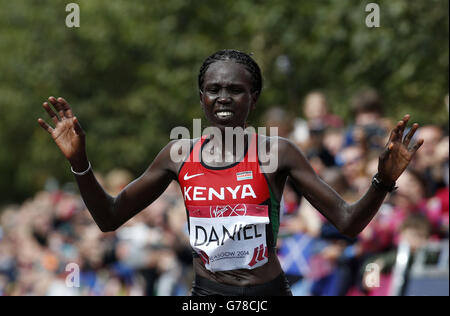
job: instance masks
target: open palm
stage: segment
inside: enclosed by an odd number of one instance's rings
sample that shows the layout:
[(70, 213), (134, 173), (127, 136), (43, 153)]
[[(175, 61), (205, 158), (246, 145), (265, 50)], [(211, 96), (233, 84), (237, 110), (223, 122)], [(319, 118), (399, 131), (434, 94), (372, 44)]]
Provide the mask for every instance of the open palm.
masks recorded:
[(398, 178), (408, 166), (413, 156), (423, 143), (423, 139), (419, 139), (413, 146), (409, 145), (419, 125), (416, 122), (411, 128), (407, 135), (403, 137), (404, 132), (410, 117), (409, 115), (405, 115), (403, 119), (397, 123), (396, 127), (392, 131), (387, 144), (385, 150), (380, 157), (378, 169), (380, 176), (387, 182), (395, 182)]
[[(85, 134), (80, 125), (77, 119), (73, 114), (71, 107), (63, 98), (48, 97), (48, 102), (44, 102), (43, 106), (55, 125), (54, 129), (39, 117), (38, 121), (39, 125), (49, 133), (63, 154), (69, 161), (74, 160), (85, 154)], [(58, 113), (58, 116), (48, 104), (52, 104)]]

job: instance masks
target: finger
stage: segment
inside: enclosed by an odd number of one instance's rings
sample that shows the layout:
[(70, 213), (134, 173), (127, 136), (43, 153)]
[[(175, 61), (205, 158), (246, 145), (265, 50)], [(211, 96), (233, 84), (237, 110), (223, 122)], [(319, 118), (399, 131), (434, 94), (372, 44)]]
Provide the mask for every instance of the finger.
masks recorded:
[(73, 117), (74, 129), (77, 135), (84, 135), (84, 132), (77, 118), (78, 117)]
[(59, 118), (58, 117), (51, 107), (49, 105), (47, 102), (44, 102), (43, 105), (43, 107), (46, 111), (54, 123), (57, 124), (59, 122)]
[(386, 147), (395, 139), (396, 135), (396, 128), (394, 128), (391, 132), (387, 143), (386, 146)]
[(419, 124), (415, 123), (414, 123), (412, 127), (406, 136), (404, 140), (404, 145), (408, 148), (409, 145), (411, 140), (419, 126)]
[(410, 118), (410, 116), (411, 115), (407, 114), (403, 117), (402, 121), (405, 123), (405, 127), (406, 126)]
[(390, 142), (386, 147), (386, 148), (383, 152), (381, 156), (380, 155), (381, 160), (386, 160), (389, 156), (392, 151), (393, 147), (394, 146), (392, 142)]
[(424, 140), (423, 139), (419, 139), (415, 145), (410, 149), (408, 150), (413, 153), (414, 153), (421, 147), (424, 142)]
[(62, 105), (59, 103), (55, 97), (52, 96), (48, 98), (49, 101), (54, 107), (58, 112), (59, 118), (60, 116), (60, 120), (64, 120), (66, 119)]
[(401, 132), (401, 134), (403, 139), (403, 134), (405, 129), (407, 126), (408, 122), (410, 118), (410, 116), (411, 115), (407, 114), (403, 117), (402, 121), (403, 121)]
[(391, 142), (393, 142), (401, 140), (400, 134), (400, 130), (403, 123), (403, 121), (400, 121), (396, 124), (395, 128), (391, 131), (391, 134), (388, 142), (386, 146)]
[(65, 115), (65, 117), (69, 118), (73, 117), (73, 113), (71, 108), (67, 101), (64, 98), (60, 97), (57, 100), (59, 104), (61, 104), (62, 107)]
[(397, 134), (397, 140), (402, 141), (403, 137), (403, 134), (409, 120), (410, 116), (408, 113), (407, 115), (405, 115), (401, 121), (400, 120), (398, 126), (399, 126)]
[(394, 132), (394, 136), (392, 140), (393, 141), (402, 141), (403, 137), (403, 133), (408, 121), (410, 116), (409, 115), (405, 115), (402, 120), (399, 121), (393, 131)]
[(38, 121), (39, 125), (44, 129), (50, 134), (52, 134), (53, 130), (53, 128), (46, 123), (43, 119), (39, 118)]

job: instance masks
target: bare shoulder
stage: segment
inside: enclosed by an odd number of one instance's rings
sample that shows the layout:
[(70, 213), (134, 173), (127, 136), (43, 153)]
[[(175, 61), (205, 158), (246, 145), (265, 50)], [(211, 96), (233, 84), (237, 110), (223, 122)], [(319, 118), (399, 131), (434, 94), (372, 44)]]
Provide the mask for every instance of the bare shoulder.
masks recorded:
[(261, 165), (265, 168), (269, 168), (273, 172), (276, 170), (280, 171), (284, 169), (286, 165), (286, 161), (287, 157), (293, 155), (289, 153), (296, 147), (290, 140), (283, 137), (277, 136), (258, 135), (258, 155), (261, 161)]
[[(288, 139), (283, 137), (277, 136), (258, 135), (258, 144), (259, 152), (264, 151), (269, 152), (272, 147), (272, 152), (283, 155), (297, 147), (293, 142)], [(274, 152), (273, 149), (277, 149)]]
[(196, 138), (194, 139), (179, 139), (170, 141), (163, 149), (161, 153), (162, 154), (162, 158), (166, 161), (168, 166), (170, 170), (177, 174), (183, 162), (187, 160), (192, 149), (194, 144), (200, 139)]
[(165, 148), (170, 151), (175, 151), (179, 154), (187, 157), (188, 156), (192, 147), (200, 138), (195, 138), (193, 139), (181, 139), (173, 140), (168, 143)]

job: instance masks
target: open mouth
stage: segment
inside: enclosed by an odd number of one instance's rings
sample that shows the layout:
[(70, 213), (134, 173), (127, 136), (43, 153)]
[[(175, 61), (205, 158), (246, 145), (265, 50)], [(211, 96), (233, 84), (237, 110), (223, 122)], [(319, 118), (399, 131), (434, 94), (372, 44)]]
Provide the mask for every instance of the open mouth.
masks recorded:
[(234, 113), (230, 111), (217, 111), (216, 113), (215, 111), (215, 116), (220, 119), (223, 120), (229, 119), (233, 117), (234, 115)]

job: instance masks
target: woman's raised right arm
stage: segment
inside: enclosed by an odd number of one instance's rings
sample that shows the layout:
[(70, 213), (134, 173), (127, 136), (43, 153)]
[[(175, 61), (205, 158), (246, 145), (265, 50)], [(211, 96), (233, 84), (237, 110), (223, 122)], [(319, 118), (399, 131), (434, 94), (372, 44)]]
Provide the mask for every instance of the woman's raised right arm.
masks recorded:
[[(106, 193), (95, 177), (87, 157), (85, 142), (85, 134), (73, 112), (69, 104), (62, 98), (49, 97), (48, 102), (44, 102), (43, 106), (55, 125), (54, 129), (39, 117), (38, 124), (49, 133), (74, 170), (77, 183), (82, 197), (95, 222), (103, 232), (113, 231), (144, 209), (163, 193), (171, 181), (175, 179), (176, 167), (170, 158), (170, 149), (174, 142), (169, 143), (158, 155), (146, 171), (138, 178), (129, 184), (115, 197)], [(53, 105), (59, 115), (54, 112), (49, 103)], [(76, 175), (76, 173), (84, 173), (85, 169), (89, 171), (82, 175)]]

